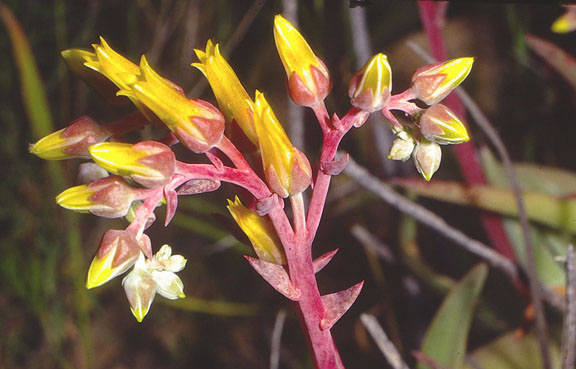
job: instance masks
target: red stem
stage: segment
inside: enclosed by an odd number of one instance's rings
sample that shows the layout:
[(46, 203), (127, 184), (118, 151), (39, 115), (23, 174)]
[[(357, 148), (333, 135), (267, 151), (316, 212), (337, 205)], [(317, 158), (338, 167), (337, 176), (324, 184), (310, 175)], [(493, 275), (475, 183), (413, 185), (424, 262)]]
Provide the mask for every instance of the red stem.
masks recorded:
[[(419, 4), (420, 15), (428, 40), (434, 58), (441, 61), (448, 58), (445, 48), (440, 27), (441, 14), (445, 9), (446, 3), (431, 1), (421, 1), (417, 4)], [(454, 146), (457, 160), (466, 183), (471, 185), (476, 184), (486, 184), (487, 181), (476, 151), (472, 141)], [(481, 210), (480, 215), (485, 230), (493, 246), (499, 253), (513, 261), (515, 260), (515, 255), (501, 221), (499, 216)], [(465, 109), (462, 103), (456, 94), (451, 94), (442, 102), (447, 106), (458, 116), (464, 118), (465, 116)]]

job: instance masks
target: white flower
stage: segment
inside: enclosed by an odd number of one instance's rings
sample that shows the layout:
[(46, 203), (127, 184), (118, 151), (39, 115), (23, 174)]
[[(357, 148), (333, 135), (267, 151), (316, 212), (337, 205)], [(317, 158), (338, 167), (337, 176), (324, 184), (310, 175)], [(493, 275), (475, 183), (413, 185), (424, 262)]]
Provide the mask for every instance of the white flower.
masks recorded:
[(139, 257), (135, 264), (133, 270), (123, 279), (123, 285), (133, 314), (140, 323), (143, 320), (149, 310), (156, 293), (168, 299), (176, 299), (185, 297), (183, 290), (183, 284), (181, 280), (175, 273), (181, 271), (184, 267), (186, 263), (186, 259), (180, 255), (171, 255), (171, 246), (165, 245), (150, 259), (146, 259), (143, 253), (140, 253)]

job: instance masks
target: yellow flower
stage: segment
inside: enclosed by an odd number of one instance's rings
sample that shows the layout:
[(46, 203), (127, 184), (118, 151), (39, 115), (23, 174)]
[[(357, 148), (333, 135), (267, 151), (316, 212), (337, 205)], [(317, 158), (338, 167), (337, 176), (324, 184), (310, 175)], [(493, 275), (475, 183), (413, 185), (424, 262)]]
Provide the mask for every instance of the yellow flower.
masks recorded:
[(292, 145), (281, 124), (276, 117), (273, 111), (262, 93), (256, 90), (254, 121), (260, 147), (263, 166), (267, 182), (270, 188), (281, 197), (285, 197), (299, 193), (306, 189), (309, 185), (311, 180), (311, 170), (310, 165), (306, 157)]
[(291, 97), (295, 103), (306, 106), (311, 106), (323, 100), (327, 95), (330, 89), (331, 85), (329, 73), (325, 65), (314, 53), (304, 38), (292, 24), (280, 15), (276, 15), (274, 21), (274, 36), (277, 49), (287, 75), (289, 91)]
[(442, 63), (426, 66), (419, 69), (415, 72), (412, 78), (412, 84), (411, 88), (417, 98), (421, 100), (428, 105), (432, 105), (438, 103), (443, 99), (467, 77), (471, 70), (474, 60), (472, 57), (464, 57), (450, 60)]
[(259, 259), (276, 264), (285, 264), (286, 262), (284, 253), (280, 241), (272, 224), (268, 218), (262, 217), (243, 206), (239, 198), (237, 196), (234, 202), (228, 199), (228, 209), (236, 222), (247, 236), (252, 244)]
[(388, 102), (390, 98), (392, 82), (391, 77), (391, 69), (386, 55), (379, 53), (371, 58), (360, 71), (355, 74), (350, 83), (349, 91), (349, 95), (352, 105), (367, 112), (373, 112), (382, 109)]
[(84, 65), (89, 68), (102, 74), (115, 84), (120, 89), (127, 89), (132, 84), (136, 82), (139, 77), (140, 73), (138, 66), (114, 51), (102, 37), (100, 37), (100, 44), (93, 44), (94, 53), (85, 54), (84, 57), (85, 61)]
[(257, 139), (252, 116), (254, 110), (253, 106), (254, 104), (232, 68), (220, 53), (218, 44), (215, 45), (209, 40), (206, 45), (205, 51), (195, 49), (195, 52), (200, 62), (190, 64), (202, 72), (208, 81), (218, 102), (218, 106), (225, 117), (228, 123), (235, 121), (252, 144), (257, 145)]
[(132, 84), (126, 89), (120, 90), (119, 94), (128, 96), (137, 100), (149, 109), (171, 130), (186, 147), (197, 153), (207, 151), (219, 142), (223, 135), (224, 129), (224, 117), (215, 107), (204, 101), (197, 99), (190, 100), (183, 95), (181, 89), (159, 75), (151, 67), (143, 55), (140, 65), (141, 75), (139, 80)]
[(147, 187), (157, 187), (166, 184), (171, 178), (175, 170), (175, 155), (169, 147), (161, 143), (153, 141), (143, 141), (133, 145), (128, 143), (108, 142), (90, 146), (90, 154), (95, 163), (110, 172), (122, 176), (129, 177), (135, 181)]

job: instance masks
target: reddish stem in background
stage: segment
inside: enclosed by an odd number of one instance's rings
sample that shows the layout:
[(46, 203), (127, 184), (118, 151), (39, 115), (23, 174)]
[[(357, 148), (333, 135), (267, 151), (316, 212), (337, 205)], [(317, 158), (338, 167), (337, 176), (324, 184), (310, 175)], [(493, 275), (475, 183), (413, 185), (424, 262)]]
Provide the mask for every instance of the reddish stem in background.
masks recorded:
[[(448, 59), (444, 44), (440, 27), (448, 4), (447, 2), (425, 1), (418, 1), (421, 20), (428, 38), (431, 51), (434, 58), (440, 61)], [(485, 175), (472, 140), (471, 141), (454, 146), (457, 160), (466, 183), (470, 185), (481, 184), (486, 184), (487, 182)], [(513, 261), (516, 260), (515, 254), (501, 221), (499, 216), (481, 210), (480, 215), (485, 230), (493, 246), (499, 253)], [(451, 94), (442, 102), (447, 106), (458, 116), (464, 119), (466, 111), (462, 103), (456, 94)]]

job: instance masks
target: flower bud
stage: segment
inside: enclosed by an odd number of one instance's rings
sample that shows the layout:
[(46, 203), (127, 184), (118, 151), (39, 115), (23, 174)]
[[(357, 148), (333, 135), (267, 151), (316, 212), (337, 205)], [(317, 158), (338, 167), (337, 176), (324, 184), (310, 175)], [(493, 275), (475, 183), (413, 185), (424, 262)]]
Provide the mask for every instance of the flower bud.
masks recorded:
[(292, 24), (280, 15), (276, 15), (274, 21), (274, 36), (277, 49), (287, 75), (288, 81), (288, 87), (290, 96), (295, 103), (304, 106), (312, 106), (325, 99), (329, 92), (331, 87), (330, 75), (325, 65), (314, 53), (304, 38)]
[(115, 176), (111, 176), (94, 181), (88, 185), (81, 185), (70, 188), (59, 194), (56, 198), (56, 202), (61, 206), (67, 209), (79, 212), (89, 212), (95, 215), (108, 218), (116, 218), (125, 216), (128, 212), (132, 203), (136, 197), (134, 189), (125, 182), (121, 177)]
[(150, 243), (148, 236), (142, 235), (138, 241), (132, 233), (122, 230), (108, 230), (104, 235), (101, 241), (98, 251), (92, 261), (89, 268), (86, 284), (86, 288), (90, 289), (101, 285), (123, 273), (133, 266), (141, 252), (141, 248)]
[(123, 280), (122, 284), (129, 302), (131, 310), (138, 322), (142, 322), (147, 313), (148, 312), (156, 294), (156, 283), (152, 277), (151, 273), (146, 267), (146, 262), (143, 254), (141, 252), (134, 268)]
[(464, 57), (450, 60), (442, 63), (426, 66), (418, 69), (414, 74), (412, 78), (412, 84), (411, 89), (416, 97), (428, 105), (434, 105), (442, 100), (468, 76), (472, 67), (474, 60), (472, 57)]
[(169, 147), (159, 142), (153, 141), (143, 141), (136, 144), (113, 142), (108, 142), (90, 146), (90, 154), (93, 160), (99, 165), (111, 173), (130, 178), (142, 185), (149, 188), (161, 186), (169, 182), (175, 170), (175, 155)]
[(50, 160), (60, 160), (83, 157), (89, 157), (88, 146), (103, 142), (111, 136), (110, 132), (90, 118), (83, 115), (66, 128), (59, 130), (48, 135), (29, 147), (29, 152), (43, 159)]
[(551, 30), (556, 33), (567, 33), (576, 30), (576, 5), (565, 5), (566, 9), (565, 13), (555, 20), (551, 27)]
[(140, 67), (142, 74), (141, 78), (128, 89), (119, 91), (119, 94), (134, 98), (153, 112), (176, 136), (185, 146), (194, 152), (199, 153), (206, 151), (218, 144), (224, 133), (224, 117), (214, 106), (207, 102), (197, 99), (187, 99), (179, 88), (156, 73), (150, 66), (145, 57), (142, 57)]
[(413, 156), (416, 168), (420, 174), (424, 177), (426, 181), (429, 181), (433, 175), (438, 169), (441, 161), (441, 149), (439, 145), (433, 142), (428, 141), (422, 138), (417, 144), (413, 152)]
[(413, 138), (406, 139), (398, 138), (393, 141), (388, 158), (394, 160), (400, 160), (405, 161), (409, 159), (413, 151), (415, 146), (415, 142)]
[(309, 162), (305, 155), (298, 150), (292, 145), (281, 124), (276, 117), (273, 111), (262, 93), (256, 91), (254, 123), (255, 125), (260, 147), (263, 166), (267, 182), (272, 191), (283, 197), (297, 194), (305, 190), (311, 184), (311, 170)]
[(277, 236), (275, 228), (267, 217), (263, 217), (243, 206), (239, 198), (237, 196), (234, 202), (228, 199), (228, 209), (236, 222), (249, 239), (259, 259), (276, 264), (286, 264), (285, 255), (280, 241)]
[(194, 49), (200, 63), (192, 63), (192, 65), (201, 71), (207, 79), (218, 102), (218, 106), (225, 117), (228, 123), (235, 121), (252, 144), (257, 146), (258, 144), (252, 116), (254, 111), (253, 102), (239, 80), (237, 76), (232, 68), (220, 53), (218, 44), (214, 45), (210, 40), (207, 43), (205, 51)]
[(373, 112), (382, 109), (388, 102), (391, 96), (391, 87), (392, 83), (391, 76), (391, 68), (388, 62), (386, 55), (379, 53), (371, 58), (364, 66), (361, 70), (356, 73), (352, 79), (349, 86), (349, 95), (352, 105), (364, 111)]
[(427, 140), (440, 144), (456, 144), (469, 141), (469, 136), (466, 127), (459, 119), (449, 108), (442, 104), (436, 104), (427, 109), (420, 117), (418, 121), (418, 125), (422, 134)]

